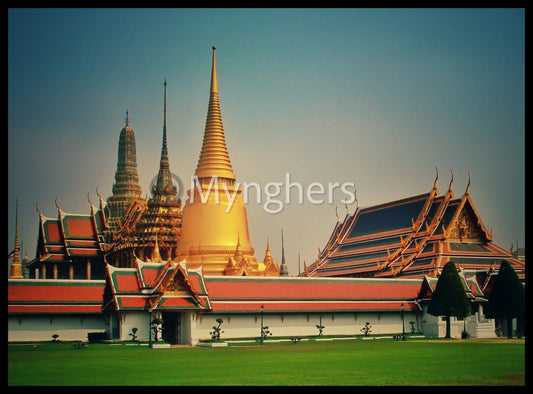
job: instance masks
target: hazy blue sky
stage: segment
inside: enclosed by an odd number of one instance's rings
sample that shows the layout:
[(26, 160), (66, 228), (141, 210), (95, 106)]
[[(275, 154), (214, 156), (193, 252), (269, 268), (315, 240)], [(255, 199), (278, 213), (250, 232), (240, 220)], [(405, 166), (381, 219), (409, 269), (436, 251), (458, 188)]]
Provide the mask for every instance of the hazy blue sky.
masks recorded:
[[(24, 244), (23, 252), (33, 259), (37, 240), (38, 220), (35, 202), (46, 217), (57, 217), (55, 198), (64, 212), (90, 213), (87, 192), (96, 205), (96, 186), (106, 199), (111, 193), (117, 161), (118, 139), (127, 108), (136, 137), (138, 170), (144, 195), (158, 170), (162, 135), (163, 80), (168, 80), (168, 140), (171, 171), (180, 177), (188, 190), (200, 152), (208, 104), (212, 45), (217, 47), (218, 84), (224, 128), (234, 171), (239, 182), (285, 182), (285, 172), (305, 187), (314, 182), (354, 182), (361, 208), (430, 191), (437, 166), (439, 170), (438, 190), (446, 192), (452, 169), (454, 173), (453, 191), (460, 198), (471, 174), (470, 194), (487, 228), (494, 228), (494, 243), (508, 249), (511, 243), (525, 244), (525, 12), (521, 9), (63, 9), (9, 9), (8, 16), (8, 253), (14, 246), (15, 200), (19, 197), (19, 235)], [(291, 202), (279, 214), (267, 214), (253, 199), (247, 206), (250, 233), (258, 260), (262, 261), (268, 235), (274, 259), (281, 260), (281, 229), (284, 228), (286, 258), (292, 275), (298, 272), (298, 252), (309, 265), (327, 240), (336, 221), (335, 206), (344, 218), (343, 194), (337, 189), (332, 204), (298, 204), (294, 189)]]

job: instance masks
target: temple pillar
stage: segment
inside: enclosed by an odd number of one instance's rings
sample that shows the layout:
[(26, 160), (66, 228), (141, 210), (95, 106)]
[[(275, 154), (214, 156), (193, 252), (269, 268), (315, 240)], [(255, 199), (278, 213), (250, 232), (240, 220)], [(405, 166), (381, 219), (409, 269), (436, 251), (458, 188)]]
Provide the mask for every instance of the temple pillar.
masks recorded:
[(89, 280), (91, 279), (91, 265), (90, 260), (87, 260), (86, 269), (86, 279)]

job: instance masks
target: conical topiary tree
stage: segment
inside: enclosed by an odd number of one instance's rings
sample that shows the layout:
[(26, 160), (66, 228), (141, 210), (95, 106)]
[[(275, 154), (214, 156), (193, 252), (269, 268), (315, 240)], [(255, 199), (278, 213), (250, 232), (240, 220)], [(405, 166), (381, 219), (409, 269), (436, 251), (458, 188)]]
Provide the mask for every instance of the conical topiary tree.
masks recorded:
[[(523, 285), (520, 281), (515, 271), (507, 261), (502, 261), (500, 268), (492, 289), (490, 293), (489, 300), (484, 309), (484, 313), (486, 317), (490, 318), (507, 319), (507, 332), (508, 338), (512, 338), (512, 318), (523, 319), (525, 312), (525, 289)], [(521, 336), (519, 324), (517, 326), (519, 332), (518, 335)]]
[(450, 338), (450, 317), (453, 316), (460, 318), (465, 318), (471, 314), (471, 305), (466, 293), (461, 279), (454, 263), (450, 260), (444, 267), (439, 278), (428, 309), (428, 313), (435, 316), (445, 316), (446, 320), (446, 338)]

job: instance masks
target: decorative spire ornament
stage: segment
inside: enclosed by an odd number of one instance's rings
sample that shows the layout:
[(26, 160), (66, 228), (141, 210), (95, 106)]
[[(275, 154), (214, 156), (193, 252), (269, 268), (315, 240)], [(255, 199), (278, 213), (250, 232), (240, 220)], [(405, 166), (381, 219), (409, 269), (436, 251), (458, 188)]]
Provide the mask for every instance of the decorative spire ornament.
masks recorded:
[(18, 197), (16, 200), (16, 215), (15, 242), (13, 256), (13, 260), (11, 264), (9, 279), (23, 279), (22, 268), (20, 261), (19, 247), (18, 238)]
[(219, 101), (215, 51), (217, 47), (213, 46), (211, 79), (209, 103), (204, 136), (203, 144), (195, 174), (199, 179), (206, 178), (211, 178), (215, 176), (226, 179), (235, 180), (236, 176), (234, 174), (227, 149)]
[[(237, 271), (232, 268), (232, 260), (239, 243), (242, 253), (246, 275), (263, 276), (263, 275), (278, 276), (280, 271), (267, 271), (264, 263), (259, 263), (255, 257), (249, 234), (248, 223), (242, 188), (236, 180), (227, 149), (219, 101), (215, 47), (213, 47), (211, 77), (208, 108), (201, 150), (196, 170), (191, 182), (191, 188), (187, 192), (188, 197), (183, 210), (181, 237), (178, 243), (176, 254), (178, 258), (187, 260), (187, 266), (191, 268), (202, 267), (204, 275), (238, 275)], [(239, 234), (238, 240), (234, 234)]]
[(280, 276), (288, 276), (289, 274), (287, 265), (285, 259), (284, 244), (283, 229), (281, 230), (282, 242), (282, 259), (280, 269)]

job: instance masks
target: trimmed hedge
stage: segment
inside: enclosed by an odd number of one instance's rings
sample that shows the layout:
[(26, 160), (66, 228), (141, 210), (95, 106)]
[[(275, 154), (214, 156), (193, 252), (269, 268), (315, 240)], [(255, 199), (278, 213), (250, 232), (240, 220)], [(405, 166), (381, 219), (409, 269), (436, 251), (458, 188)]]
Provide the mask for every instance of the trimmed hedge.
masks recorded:
[(87, 334), (88, 341), (89, 343), (93, 343), (109, 339), (109, 336), (107, 332), (92, 332)]

